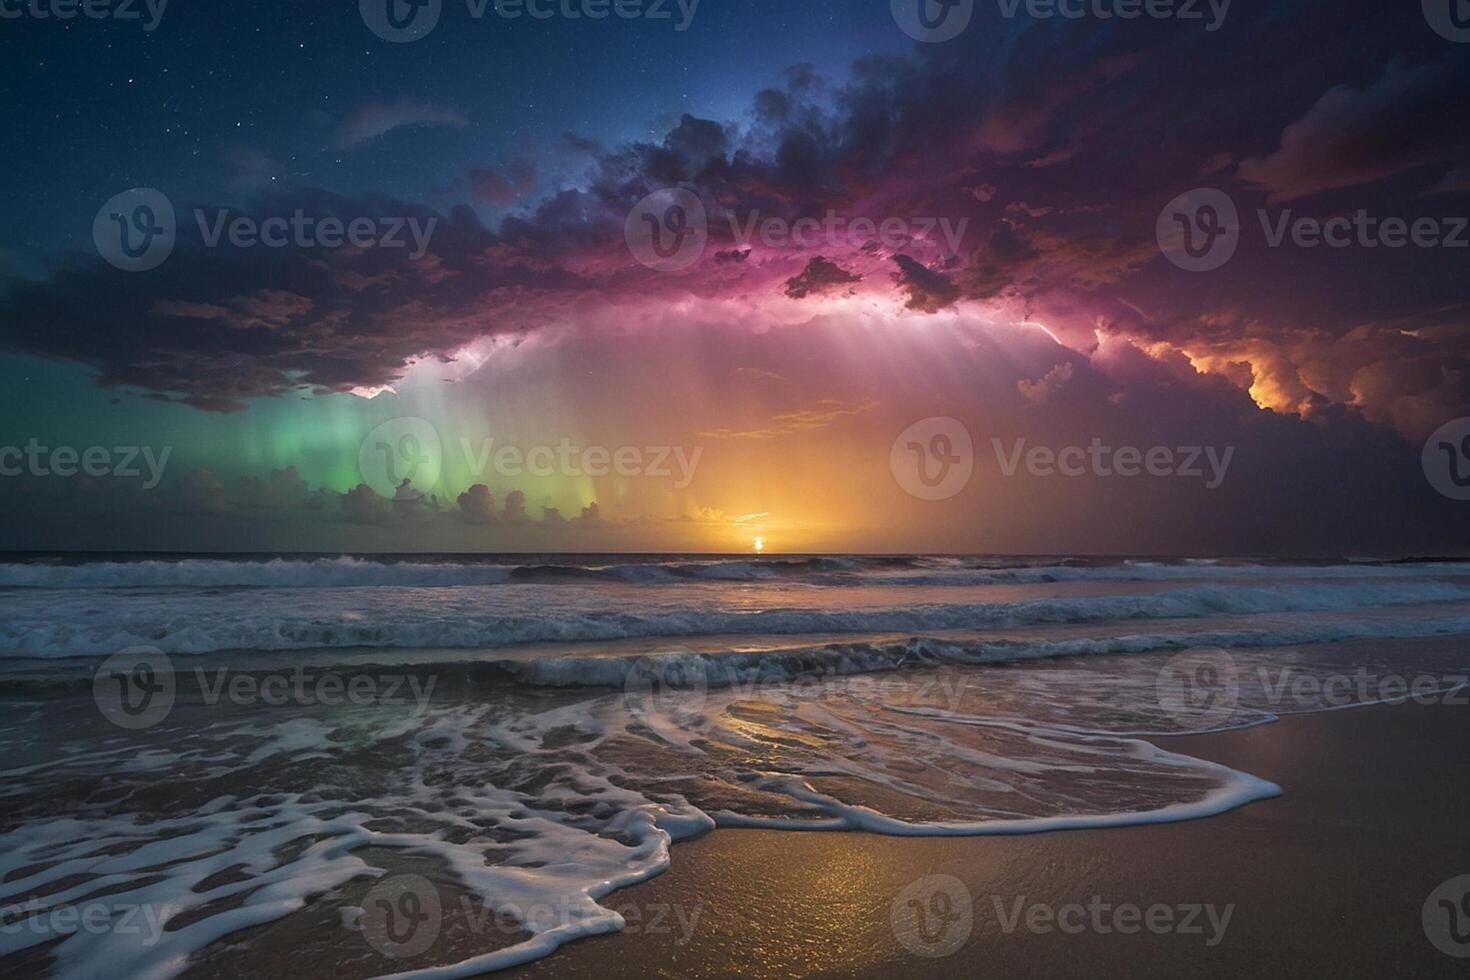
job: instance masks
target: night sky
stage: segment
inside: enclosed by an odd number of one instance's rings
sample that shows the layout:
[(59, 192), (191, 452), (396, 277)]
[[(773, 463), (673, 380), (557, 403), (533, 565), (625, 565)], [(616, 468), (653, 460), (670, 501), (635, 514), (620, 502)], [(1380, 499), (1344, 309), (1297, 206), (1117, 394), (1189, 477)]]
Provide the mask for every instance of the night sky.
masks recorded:
[[(1435, 492), (1420, 458), (1429, 435), (1470, 412), (1470, 124), (1470, 33), (1452, 29), (1456, 1), (1275, 3), (1191, 4), (1197, 18), (1008, 17), (998, 0), (959, 5), (967, 26), (949, 41), (918, 41), (900, 28), (905, 0), (707, 0), (648, 19), (482, 16), (448, 0), (427, 36), (394, 44), (374, 34), (356, 0), (238, 4), (171, 0), (156, 25), (140, 1), (137, 20), (36, 17), (31, 3), (0, 0), (0, 47), (11, 89), (0, 110), (9, 201), (0, 236), (0, 446), (169, 447), (162, 478), (23, 473), (0, 477), (0, 547), (45, 550), (748, 550), (757, 536), (772, 550), (1366, 554), (1457, 553), (1470, 549), (1465, 503)], [(1096, 437), (1111, 445), (1233, 448), (1231, 471), (1218, 488), (1181, 477), (1005, 475), (992, 445), (1086, 445)], [(424, 249), (209, 243), (193, 214), (262, 220), (295, 213), (433, 227)], [(675, 447), (700, 456), (690, 479), (643, 473), (504, 473), (474, 463), (490, 439), (494, 446)], [(960, 420), (974, 441), (974, 478), (946, 500), (922, 500), (895, 479), (889, 452), (905, 428), (931, 416)], [(133, 187), (156, 189), (177, 213), (177, 243), (157, 267), (132, 272), (107, 261), (93, 232), (104, 203)], [(681, 268), (649, 268), (625, 235), (649, 193), (679, 190), (711, 217), (697, 256)], [(1238, 213), (1233, 255), (1194, 271), (1165, 236), (1180, 194), (1218, 190)], [(364, 440), (381, 425), (423, 419), (439, 443), (431, 476), (397, 492), (364, 470)], [(749, 221), (842, 220), (818, 241), (739, 240)], [(1356, 221), (1341, 247), (1271, 236), (1301, 219)], [(1438, 244), (1391, 247), (1360, 235), (1364, 220), (1436, 229)], [(902, 223), (899, 237), (852, 230), (856, 218)]]

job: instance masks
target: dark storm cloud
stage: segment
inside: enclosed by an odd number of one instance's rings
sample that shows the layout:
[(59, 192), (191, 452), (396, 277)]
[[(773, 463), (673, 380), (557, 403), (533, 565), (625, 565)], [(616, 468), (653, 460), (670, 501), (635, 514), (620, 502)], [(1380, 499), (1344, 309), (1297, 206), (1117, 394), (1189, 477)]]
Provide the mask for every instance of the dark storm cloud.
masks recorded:
[(1267, 157), (1243, 160), (1238, 171), (1241, 178), (1267, 189), (1269, 203), (1289, 201), (1325, 190), (1368, 183), (1413, 168), (1465, 159), (1470, 152), (1470, 125), (1463, 125), (1466, 78), (1443, 63), (1411, 68), (1392, 63), (1381, 77), (1365, 88), (1335, 87), (1322, 96), (1303, 117), (1284, 129), (1279, 147)]
[(929, 269), (913, 258), (900, 254), (893, 258), (901, 270), (893, 276), (907, 295), (906, 308), (929, 313), (933, 313), (952, 305), (960, 298), (960, 290), (950, 278), (942, 272)]
[[(229, 220), (245, 214), (258, 221), (302, 211), (315, 217), (371, 218), (383, 228), (399, 227), (403, 247), (283, 248), (233, 246), (226, 237), (210, 248), (188, 208), (179, 208), (179, 244), (164, 265), (144, 273), (125, 273), (87, 255), (64, 258), (45, 281), (17, 283), (0, 301), (0, 344), (16, 351), (75, 361), (95, 368), (100, 385), (136, 389), (212, 411), (240, 410), (248, 397), (277, 396), (297, 388), (332, 392), (393, 381), (414, 357), (443, 356), (477, 336), (512, 329), (496, 318), (485, 297), (526, 287), (566, 285), (572, 277), (538, 272), (511, 260), (488, 266), (481, 259), (500, 242), (464, 207), (447, 215), (389, 199), (352, 199), (320, 192), (259, 200), (250, 210), (230, 209)], [(408, 222), (432, 231), (425, 254), (416, 259)], [(205, 208), (208, 223), (221, 209)]]
[(805, 269), (799, 274), (787, 280), (785, 287), (785, 294), (792, 299), (801, 299), (813, 294), (825, 293), (841, 286), (860, 281), (862, 277), (846, 270), (822, 256), (817, 256), (809, 261)]
[[(391, 384), (414, 358), (447, 357), (477, 337), (576, 321), (579, 311), (618, 300), (742, 296), (756, 290), (807, 297), (862, 275), (861, 289), (890, 289), (914, 313), (932, 314), (968, 300), (1009, 306), (1085, 348), (1097, 332), (1134, 336), (1181, 353), (1291, 410), (1342, 404), (1411, 434), (1445, 411), (1466, 414), (1464, 253), (1304, 252), (1264, 247), (1254, 211), (1284, 203), (1318, 218), (1365, 209), (1381, 216), (1466, 213), (1467, 131), (1458, 100), (1470, 78), (1470, 51), (1431, 32), (1415, 5), (1308, 0), (1288, 6), (1232, 8), (1227, 25), (1211, 33), (1179, 21), (1013, 20), (980, 23), (951, 44), (917, 46), (910, 57), (862, 57), (840, 81), (801, 65), (756, 94), (739, 122), (684, 115), (660, 137), (607, 147), (571, 134), (562, 142), (586, 169), (556, 189), (556, 171), (519, 160), (501, 169), (462, 167), (468, 199), (515, 210), (491, 229), (468, 207), (426, 208), (393, 201), (304, 194), (252, 204), (257, 217), (305, 206), (314, 213), (411, 215), (440, 221), (426, 256), (417, 261), (381, 250), (204, 249), (181, 208), (181, 242), (172, 259), (149, 274), (127, 275), (81, 256), (61, 260), (44, 280), (13, 283), (0, 302), (0, 344), (8, 350), (90, 364), (100, 382), (211, 410), (237, 410), (253, 397)], [(954, 255), (852, 242), (852, 252), (787, 253), (781, 266), (734, 237), (728, 220), (821, 218), (833, 210), (848, 218), (943, 216), (970, 224)], [(1233, 263), (1211, 274), (1182, 274), (1159, 256), (1153, 226), (1167, 200), (1201, 183), (1227, 191), (1241, 209), (1245, 239)], [(695, 189), (712, 217), (705, 259), (684, 274), (655, 274), (634, 263), (623, 242), (623, 220), (645, 194), (674, 185)], [(459, 125), (464, 117), (435, 103), (407, 98), (363, 106), (338, 125), (336, 140), (366, 154), (377, 137), (407, 125)], [(267, 159), (241, 158), (225, 181), (253, 180), (273, 171)]]

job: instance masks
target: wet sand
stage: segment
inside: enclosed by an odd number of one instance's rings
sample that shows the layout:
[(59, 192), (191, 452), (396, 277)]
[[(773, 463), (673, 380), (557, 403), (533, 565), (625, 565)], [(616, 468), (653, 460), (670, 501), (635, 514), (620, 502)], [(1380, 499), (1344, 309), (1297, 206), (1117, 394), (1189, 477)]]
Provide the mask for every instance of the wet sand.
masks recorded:
[[(1406, 703), (1294, 716), (1256, 728), (1206, 735), (1154, 739), (1162, 746), (1273, 780), (1285, 794), (1222, 815), (1181, 823), (997, 837), (897, 838), (863, 833), (723, 830), (675, 846), (669, 872), (602, 900), (629, 920), (627, 931), (570, 942), (548, 958), (495, 975), (518, 978), (874, 977), (1385, 977), (1465, 977), (1470, 958), (1452, 958), (1431, 945), (1420, 912), (1435, 887), (1470, 870), (1470, 705)], [(358, 978), (451, 964), (525, 939), (520, 929), (475, 923), (451, 880), (433, 862), (387, 849), (361, 855), (392, 874), (423, 874), (439, 881), (446, 917), (431, 950), (407, 959), (382, 956), (341, 923), (340, 906), (360, 903), (371, 882), (363, 880), (278, 921), (224, 938), (184, 971), (189, 980), (246, 976)], [(927, 875), (948, 875), (972, 903), (971, 925), (934, 927), (927, 943), (910, 918), (895, 929), (892, 909), (905, 906), (904, 888)], [(1126, 905), (1143, 916), (1159, 905), (1192, 930), (1117, 932), (1116, 910)], [(1074, 931), (1028, 929), (1027, 916), (1059, 913)]]
[[(1212, 818), (1183, 823), (1014, 837), (919, 839), (840, 833), (722, 830), (674, 848), (673, 867), (661, 877), (611, 896), (609, 904), (643, 917), (641, 929), (568, 944), (550, 959), (501, 975), (530, 978), (835, 977), (1403, 976), (1465, 977), (1470, 963), (1436, 950), (1421, 924), (1421, 909), (1432, 890), (1470, 867), (1470, 706), (1408, 703), (1298, 716), (1249, 730), (1157, 740), (1165, 747), (1215, 761), (1277, 782), (1285, 795)], [(1023, 907), (1094, 903), (1177, 906), (1181, 923), (1188, 904), (1235, 906), (1221, 938), (1201, 911), (1201, 934), (1029, 931), (1024, 916), (1010, 933), (1003, 927), (1023, 895)], [(947, 957), (916, 956), (901, 944), (890, 919), (896, 895), (916, 878), (934, 874), (955, 876), (973, 897), (973, 924), (966, 941)], [(950, 936), (929, 947), (908, 933), (921, 950), (942, 950)]]

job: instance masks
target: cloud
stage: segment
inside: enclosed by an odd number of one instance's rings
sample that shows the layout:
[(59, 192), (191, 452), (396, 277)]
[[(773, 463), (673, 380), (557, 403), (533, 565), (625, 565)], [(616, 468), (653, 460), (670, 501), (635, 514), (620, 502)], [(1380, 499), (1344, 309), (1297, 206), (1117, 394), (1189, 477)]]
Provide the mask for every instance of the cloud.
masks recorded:
[(504, 524), (515, 525), (523, 525), (529, 523), (530, 519), (525, 507), (525, 494), (519, 490), (513, 490), (507, 496), (501, 518)]
[(1424, 193), (1428, 195), (1453, 194), (1470, 194), (1470, 167), (1463, 167), (1451, 171), (1445, 175), (1443, 179)]
[(390, 502), (379, 495), (365, 484), (360, 484), (341, 496), (341, 509), (349, 523), (367, 525), (385, 525), (390, 522), (394, 513)]
[(504, 206), (512, 204), (534, 191), (536, 180), (535, 171), (528, 161), (518, 158), (513, 162), (505, 175), (490, 168), (475, 168), (470, 171), (470, 192), (473, 200)]
[(458, 496), (457, 501), (460, 515), (465, 521), (475, 524), (493, 524), (499, 522), (494, 496), (489, 487), (483, 484), (475, 484)]
[(792, 299), (803, 299), (810, 295), (826, 293), (841, 286), (860, 281), (862, 276), (849, 272), (820, 255), (811, 259), (801, 273), (787, 280), (785, 286), (785, 294)]
[(248, 510), (289, 510), (318, 505), (311, 495), (306, 481), (300, 477), (295, 466), (290, 466), (283, 469), (275, 469), (264, 479), (248, 475), (241, 477), (241, 505)]
[(505, 309), (515, 307), (533, 281), (554, 285), (557, 279), (510, 260), (487, 270), (483, 257), (498, 241), (467, 210), (448, 215), (389, 199), (354, 199), (314, 192), (265, 197), (244, 212), (259, 221), (301, 210), (316, 217), (360, 218), (433, 228), (424, 257), (414, 260), (410, 248), (237, 248), (224, 241), (210, 248), (192, 220), (179, 223), (179, 241), (168, 262), (144, 275), (129, 275), (83, 255), (65, 259), (46, 280), (20, 282), (0, 299), (0, 344), (14, 351), (75, 361), (93, 367), (102, 386), (138, 390), (209, 411), (242, 411), (250, 398), (279, 396), (294, 391), (339, 392), (394, 384), (410, 362), (422, 357), (446, 357), (478, 337), (521, 329), (497, 316), (497, 296)]
[(391, 102), (375, 102), (362, 105), (338, 126), (334, 133), (334, 141), (339, 148), (350, 148), (381, 137), (398, 128), (438, 126), (463, 127), (468, 125), (468, 120), (461, 112), (406, 98), (402, 98)]
[(765, 381), (786, 384), (790, 384), (790, 379), (784, 375), (764, 369), (748, 367), (737, 367), (736, 375), (758, 381)]
[[(435, 208), (374, 194), (337, 195), (303, 188), (254, 199), (236, 213), (406, 217), (438, 224), (421, 261), (383, 249), (208, 249), (179, 201), (180, 242), (167, 263), (145, 275), (126, 275), (85, 254), (57, 255), (29, 280), (8, 279), (0, 293), (0, 349), (84, 365), (102, 386), (210, 411), (243, 411), (255, 400), (399, 386), (412, 365), (449, 361), (488, 339), (556, 341), (587, 332), (629, 336), (678, 319), (713, 331), (806, 326), (815, 306), (786, 300), (840, 291), (840, 307), (895, 318), (981, 314), (997, 322), (1036, 322), (1080, 353), (1106, 338), (1130, 339), (1204, 367), (1282, 413), (1339, 405), (1408, 432), (1456, 403), (1458, 386), (1427, 381), (1419, 367), (1433, 364), (1451, 378), (1467, 351), (1462, 261), (1448, 248), (1432, 254), (1281, 251), (1265, 263), (1246, 241), (1225, 275), (1184, 277), (1160, 258), (1152, 229), (1162, 204), (1206, 175), (1246, 203), (1252, 189), (1228, 186), (1235, 175), (1283, 201), (1328, 188), (1353, 189), (1352, 207), (1413, 218), (1405, 202), (1436, 206), (1465, 186), (1466, 128), (1455, 126), (1468, 55), (1432, 47), (1433, 64), (1390, 63), (1375, 51), (1417, 51), (1423, 24), (1365, 0), (1350, 0), (1329, 26), (1313, 6), (1275, 13), (1250, 50), (1302, 66), (1291, 74), (1241, 76), (1242, 40), (1121, 24), (1036, 23), (1019, 32), (978, 32), (901, 57), (863, 57), (838, 81), (796, 65), (733, 122), (682, 115), (658, 135), (609, 146), (570, 136), (555, 151), (577, 159), (564, 173), (521, 161), (475, 171)], [(952, 256), (921, 239), (894, 245), (856, 240), (804, 251), (741, 238), (735, 230), (754, 220), (941, 216), (989, 232), (965, 238)], [(678, 186), (698, 194), (712, 219), (703, 258), (676, 274), (642, 268), (624, 243), (624, 223), (635, 204), (652, 191)], [(407, 125), (466, 125), (456, 111), (406, 99), (362, 106), (338, 131), (352, 146)], [(1415, 322), (1443, 310), (1432, 331), (1344, 342), (1364, 325)], [(266, 161), (243, 152), (222, 179), (270, 172)], [(1409, 197), (1381, 177), (1427, 169)], [(474, 207), (515, 210), (491, 226)], [(1183, 82), (1169, 66), (1191, 65)]]
[(760, 427), (742, 430), (723, 428), (697, 432), (698, 437), (723, 440), (769, 440), (826, 428), (842, 419), (870, 411), (877, 404), (870, 401), (857, 404), (849, 404), (837, 399), (828, 398), (819, 400), (811, 406), (781, 413), (767, 419)]
[(224, 485), (204, 468), (197, 468), (190, 471), (173, 489), (174, 499), (178, 508), (186, 512), (213, 514), (223, 514), (226, 510)]
[(1073, 377), (1075, 368), (1071, 362), (1064, 362), (1055, 366), (1039, 379), (1033, 381), (1025, 379), (1017, 381), (1018, 390), (1029, 401), (1038, 405), (1043, 405)]
[(1444, 65), (1425, 65), (1413, 69), (1392, 63), (1377, 80), (1362, 89), (1341, 85), (1327, 91), (1304, 116), (1284, 129), (1279, 148), (1268, 156), (1244, 159), (1238, 167), (1238, 176), (1268, 190), (1268, 203), (1282, 203), (1331, 189), (1362, 185), (1417, 167), (1460, 158), (1470, 149), (1470, 134), (1465, 126), (1453, 123), (1463, 111), (1465, 78)]
[(900, 270), (893, 278), (907, 294), (906, 307), (911, 310), (933, 313), (953, 305), (960, 297), (960, 289), (945, 273), (929, 269), (910, 256), (900, 254), (893, 257)]

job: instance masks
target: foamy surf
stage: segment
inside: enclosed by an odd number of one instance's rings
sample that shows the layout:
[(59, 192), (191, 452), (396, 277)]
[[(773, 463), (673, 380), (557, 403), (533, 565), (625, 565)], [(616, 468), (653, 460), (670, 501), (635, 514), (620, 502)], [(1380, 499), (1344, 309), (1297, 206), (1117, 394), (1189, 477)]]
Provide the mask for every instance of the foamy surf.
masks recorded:
[[(1170, 583), (1120, 593), (1025, 596), (978, 592), (974, 601), (915, 602), (905, 589), (885, 586), (825, 592), (812, 588), (643, 588), (637, 597), (589, 587), (528, 587), (514, 591), (493, 587), (321, 588), (310, 591), (182, 589), (152, 591), (24, 590), (0, 597), (0, 656), (44, 657), (101, 656), (136, 645), (149, 645), (169, 654), (335, 648), (490, 648), (542, 642), (606, 641), (643, 637), (903, 633), (1014, 628), (1052, 624), (1354, 610), (1470, 601), (1470, 581), (1286, 582), (1269, 586), (1222, 583)], [(1050, 584), (1032, 589), (1063, 589)]]
[[(35, 572), (2, 593), (0, 695), (11, 709), (0, 723), (0, 902), (13, 929), (0, 930), (0, 964), (29, 955), (59, 975), (172, 977), (200, 965), (219, 969), (267, 925), (330, 908), (330, 943), (383, 975), (466, 977), (543, 958), (574, 939), (623, 927), (607, 896), (667, 869), (680, 841), (722, 827), (921, 836), (1029, 834), (1207, 818), (1281, 793), (1269, 780), (1192, 757), (1163, 737), (1268, 723), (1281, 714), (1387, 701), (1381, 689), (1356, 691), (1346, 704), (1321, 693), (1347, 671), (1432, 675), (1440, 697), (1463, 689), (1466, 656), (1435, 638), (1470, 636), (1470, 582), (1455, 565), (1022, 564), (979, 559), (835, 559), (780, 564), (687, 561), (579, 563), (593, 579), (539, 570), (503, 580), (446, 582), (445, 577), (501, 575), (466, 562), (216, 563), (214, 585), (169, 583), (182, 565)], [(465, 900), (511, 920), (514, 933), (448, 958), (393, 960), (371, 944), (366, 894), (401, 877), (385, 854), (420, 863), (442, 901)], [(140, 642), (168, 656), (176, 686), (171, 709), (150, 727), (119, 729), (99, 714), (92, 694), (97, 657)], [(1176, 705), (1161, 694), (1165, 665), (1202, 652), (1233, 677), (1228, 704)], [(357, 701), (231, 699), (228, 679), (265, 691), (276, 674), (313, 692), (319, 680), (398, 679)], [(103, 905), (148, 909), (137, 931), (38, 931), (59, 908)], [(923, 582), (933, 577), (1036, 576), (1033, 580)]]

